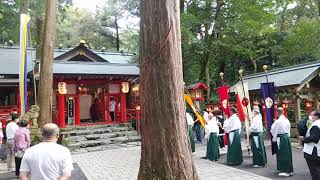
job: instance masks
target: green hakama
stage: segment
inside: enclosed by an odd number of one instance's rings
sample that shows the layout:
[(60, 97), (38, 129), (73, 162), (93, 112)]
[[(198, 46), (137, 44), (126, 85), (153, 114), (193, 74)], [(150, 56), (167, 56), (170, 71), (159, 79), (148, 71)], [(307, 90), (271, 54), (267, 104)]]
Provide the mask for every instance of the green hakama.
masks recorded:
[(280, 138), (280, 142), (278, 146), (278, 150), (276, 155), (277, 159), (277, 171), (280, 173), (291, 173), (293, 172), (292, 153), (292, 149), (289, 135), (287, 134), (278, 134), (278, 136), (276, 137)]
[(189, 137), (190, 144), (191, 146), (192, 152), (195, 152), (195, 144), (194, 140), (192, 127), (188, 127)]
[(251, 149), (253, 153), (253, 165), (256, 165), (264, 167), (267, 162), (266, 153), (264, 143), (261, 132), (259, 133), (252, 132), (251, 135)]
[(207, 159), (212, 161), (216, 161), (220, 158), (219, 147), (219, 142), (218, 138), (217, 133), (210, 133), (210, 136), (207, 144), (207, 148), (206, 157)]
[(237, 165), (241, 165), (243, 161), (242, 152), (240, 137), (239, 130), (232, 131), (233, 133), (233, 140), (231, 144), (231, 133), (229, 133), (229, 139), (227, 154), (227, 165), (231, 165), (235, 166)]

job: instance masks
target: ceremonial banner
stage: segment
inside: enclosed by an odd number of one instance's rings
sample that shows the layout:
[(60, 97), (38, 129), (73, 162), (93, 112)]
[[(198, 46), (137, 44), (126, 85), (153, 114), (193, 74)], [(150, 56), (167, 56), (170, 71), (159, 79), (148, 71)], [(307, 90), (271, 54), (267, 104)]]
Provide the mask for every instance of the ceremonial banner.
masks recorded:
[(241, 100), (238, 94), (236, 94), (237, 103), (238, 115), (239, 118), (242, 122), (245, 121), (245, 117), (244, 110), (243, 109)]
[(222, 107), (222, 111), (229, 117), (230, 117), (230, 110), (228, 98), (229, 87), (227, 86), (221, 86), (223, 87), (218, 87), (218, 90), (217, 91), (219, 95), (220, 99), (220, 103)]
[(30, 16), (26, 14), (21, 14), (20, 19), (20, 64), (19, 79), (19, 83), (20, 103), (20, 107), (21, 115), (22, 115), (28, 110), (27, 97), (27, 72), (28, 74), (27, 67), (27, 42), (28, 28), (30, 20)]
[(274, 100), (275, 92), (276, 90), (273, 82), (269, 82), (271, 83), (261, 83), (261, 91), (263, 100), (265, 105), (267, 120), (267, 125), (269, 131), (273, 122), (274, 116)]
[[(274, 113), (274, 98), (276, 89), (274, 85), (274, 82), (269, 82), (271, 83), (261, 83), (261, 91), (263, 100), (265, 105), (267, 120), (267, 128), (269, 132), (273, 123)], [(278, 149), (277, 148), (277, 144), (278, 143), (274, 142), (273, 143), (271, 139), (272, 150), (272, 154), (276, 154)], [(272, 140), (272, 135), (271, 134), (271, 138)]]
[(250, 101), (248, 87), (248, 82), (246, 81), (242, 81), (244, 82), (238, 82), (240, 83), (236, 84), (236, 93), (239, 99), (239, 104), (241, 101), (241, 105), (239, 105), (239, 111), (243, 110), (241, 111), (243, 112), (245, 117), (244, 118), (246, 130), (246, 136), (248, 146), (249, 144), (249, 139), (250, 131), (249, 133), (250, 124), (252, 116)]
[(194, 112), (196, 116), (200, 123), (201, 123), (202, 127), (205, 127), (206, 123), (203, 117), (196, 107), (195, 106), (190, 95), (191, 94), (184, 94), (185, 101), (188, 103)]

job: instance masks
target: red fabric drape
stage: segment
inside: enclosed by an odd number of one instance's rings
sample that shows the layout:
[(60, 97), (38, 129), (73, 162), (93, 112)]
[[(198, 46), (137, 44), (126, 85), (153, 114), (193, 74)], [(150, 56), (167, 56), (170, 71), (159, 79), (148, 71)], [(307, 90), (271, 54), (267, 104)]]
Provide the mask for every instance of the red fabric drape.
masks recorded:
[(219, 95), (220, 99), (220, 103), (222, 108), (222, 110), (229, 118), (230, 116), (230, 110), (228, 98), (229, 87), (227, 86), (221, 86), (223, 87), (219, 87), (217, 91)]
[(243, 109), (242, 103), (238, 94), (236, 94), (237, 101), (237, 105), (238, 115), (239, 119), (243, 122), (245, 119), (245, 115)]

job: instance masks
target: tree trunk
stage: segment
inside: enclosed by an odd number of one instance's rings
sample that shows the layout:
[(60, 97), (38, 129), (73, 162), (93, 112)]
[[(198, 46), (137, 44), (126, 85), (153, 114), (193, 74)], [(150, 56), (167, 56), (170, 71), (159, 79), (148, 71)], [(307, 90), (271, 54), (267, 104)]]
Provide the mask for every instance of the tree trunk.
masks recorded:
[(184, 11), (184, 9), (185, 5), (184, 7), (185, 0), (180, 0), (180, 13), (183, 13)]
[(142, 139), (140, 169), (138, 176), (138, 180), (153, 180), (157, 179), (166, 180), (197, 180), (198, 176), (192, 158), (190, 145), (187, 132), (187, 127), (185, 113), (185, 103), (183, 97), (183, 91), (184, 93), (182, 70), (180, 25), (179, 0), (163, 0), (159, 1), (151, 0), (141, 0), (141, 44), (140, 75), (141, 95)]
[(42, 27), (43, 21), (41, 17), (42, 16), (36, 16), (35, 22), (36, 30), (36, 58), (37, 60), (40, 59), (41, 54), (40, 50), (41, 52), (41, 39)]
[[(210, 54), (208, 53), (207, 52), (204, 66), (205, 72), (205, 78), (206, 82), (205, 82), (208, 87), (210, 87), (210, 71), (209, 73), (210, 69), (210, 60), (209, 58)], [(208, 104), (209, 102), (211, 97), (210, 96), (210, 90), (207, 90), (206, 93), (206, 100)]]
[(44, 31), (43, 31), (41, 47), (42, 48), (41, 53), (40, 79), (39, 88), (39, 100), (40, 112), (39, 123), (41, 127), (47, 123), (52, 122), (52, 106), (53, 72), (53, 56), (55, 44), (56, 24), (57, 4), (57, 0), (46, 0), (46, 12), (44, 26)]
[(120, 51), (120, 44), (119, 31), (118, 20), (119, 19), (115, 18), (115, 22), (116, 36), (116, 45), (117, 51)]
[(253, 65), (254, 74), (255, 73), (257, 73), (257, 60), (255, 59), (251, 56), (250, 55), (250, 59)]
[(28, 14), (29, 2), (29, 0), (20, 0), (20, 14)]

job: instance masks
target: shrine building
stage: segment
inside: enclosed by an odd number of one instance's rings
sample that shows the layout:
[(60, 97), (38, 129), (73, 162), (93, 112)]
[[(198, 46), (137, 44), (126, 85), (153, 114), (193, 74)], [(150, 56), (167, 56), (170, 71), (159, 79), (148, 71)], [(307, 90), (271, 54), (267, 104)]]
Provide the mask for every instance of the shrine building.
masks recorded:
[[(139, 70), (137, 64), (131, 63), (135, 54), (122, 52), (93, 51), (86, 47), (84, 43), (80, 43), (78, 46), (72, 49), (56, 49), (54, 53), (53, 70), (53, 96), (52, 100), (53, 114), (52, 121), (62, 127), (78, 125), (115, 124), (126, 123), (128, 117), (133, 117), (139, 104), (139, 84), (138, 86)], [(0, 115), (3, 121), (10, 112), (14, 110), (20, 112), (19, 91), (19, 47), (0, 47)], [(35, 50), (27, 50), (28, 61), (27, 68), (29, 73), (28, 76), (28, 105), (29, 107), (35, 103), (35, 92), (34, 83), (39, 88), (39, 69), (41, 69), (38, 62), (32, 62), (35, 56)], [(63, 93), (59, 92), (59, 86), (64, 86), (65, 92)], [(114, 121), (111, 121), (113, 116)]]

